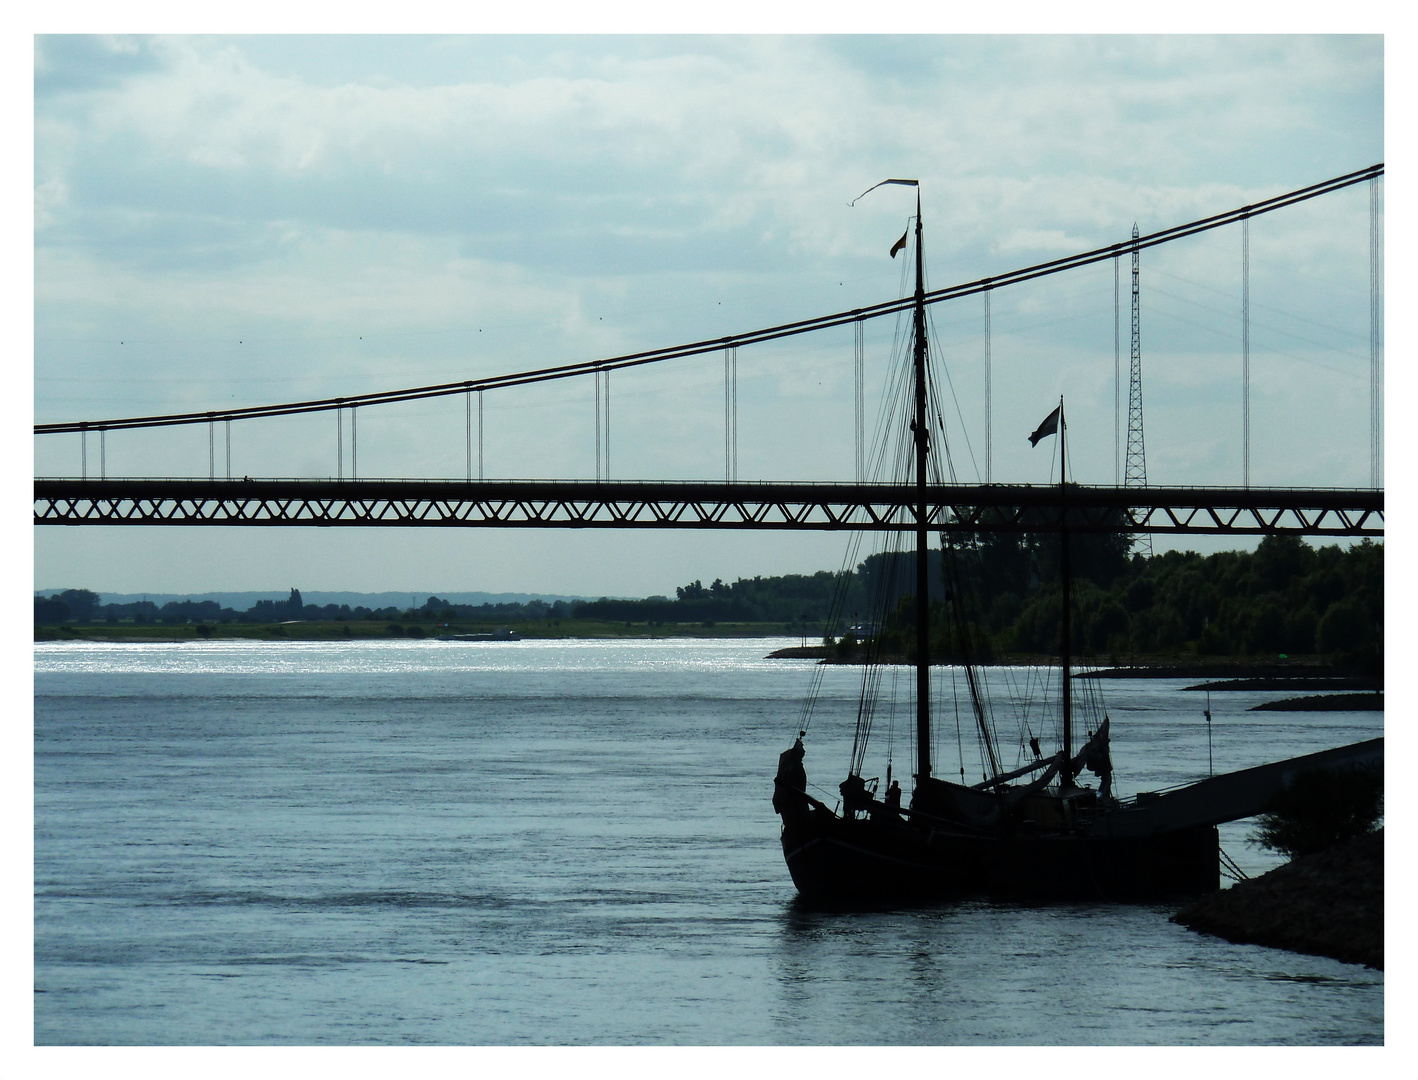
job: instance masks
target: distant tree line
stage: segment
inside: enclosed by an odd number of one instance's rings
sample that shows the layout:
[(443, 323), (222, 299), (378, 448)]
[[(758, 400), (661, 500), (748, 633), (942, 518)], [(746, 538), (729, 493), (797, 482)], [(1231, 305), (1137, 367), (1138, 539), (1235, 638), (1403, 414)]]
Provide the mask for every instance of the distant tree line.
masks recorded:
[(266, 624), (290, 621), (382, 621), (396, 623), (435, 623), (456, 620), (498, 621), (570, 617), (570, 608), (563, 600), (551, 605), (539, 600), (521, 603), (458, 605), (431, 595), (421, 607), (401, 609), (394, 606), (378, 608), (331, 604), (322, 606), (304, 603), (298, 589), (292, 589), (288, 600), (260, 600), (243, 612), (209, 601), (171, 601), (160, 606), (147, 600), (123, 604), (102, 604), (100, 595), (86, 589), (73, 589), (34, 599), (35, 625), (118, 623), (128, 621), (138, 624), (197, 624), (244, 623)]
[[(1381, 665), (1383, 616), (1383, 545), (1366, 540), (1347, 549), (1334, 545), (1316, 548), (1293, 536), (1266, 536), (1254, 552), (1230, 551), (1204, 556), (1194, 552), (1163, 552), (1151, 558), (1130, 554), (1126, 535), (1077, 533), (1069, 537), (1073, 588), (1071, 646), (1075, 654), (1125, 659), (1130, 655), (1324, 655), (1347, 665)], [(965, 632), (979, 648), (999, 652), (1055, 652), (1059, 649), (1061, 624), (1060, 545), (1058, 534), (995, 534), (962, 541), (953, 562), (964, 583)], [(947, 647), (957, 645), (962, 627), (941, 625)]]
[[(873, 612), (881, 612), (915, 591), (914, 553), (875, 553), (852, 569), (840, 574), (822, 570), (810, 575), (794, 574), (766, 577), (741, 578), (729, 584), (717, 578), (707, 587), (699, 579), (676, 589), (676, 597), (654, 596), (643, 599), (603, 599), (577, 602), (572, 606), (576, 618), (655, 623), (728, 622), (782, 623), (796, 628), (805, 623), (817, 633), (840, 633), (854, 623), (873, 621)], [(928, 574), (933, 602), (943, 600), (945, 591), (940, 549), (928, 553)]]
[(676, 597), (654, 596), (643, 599), (602, 599), (576, 602), (573, 606), (575, 618), (630, 622), (665, 623), (744, 622), (794, 624), (808, 621), (818, 634), (822, 633), (839, 584), (838, 575), (824, 570), (810, 575), (792, 574), (773, 577), (741, 578), (730, 584), (716, 578), (708, 587), (699, 579), (676, 589)]
[[(1070, 536), (1073, 595), (1072, 642), (1074, 654), (1124, 659), (1131, 655), (1184, 654), (1216, 655), (1321, 654), (1351, 665), (1382, 663), (1383, 545), (1366, 540), (1348, 548), (1310, 546), (1295, 536), (1267, 536), (1254, 552), (1167, 552), (1148, 558), (1130, 553), (1131, 541), (1124, 533), (1077, 533)], [(36, 626), (75, 623), (275, 623), (293, 620), (375, 620), (397, 625), (575, 619), (654, 624), (741, 622), (803, 627), (835, 639), (856, 623), (869, 623), (904, 652), (910, 648), (916, 587), (913, 555), (880, 552), (843, 574), (817, 573), (692, 582), (676, 589), (676, 597), (461, 605), (430, 595), (422, 606), (408, 609), (305, 605), (294, 588), (286, 601), (261, 600), (242, 613), (206, 600), (102, 605), (99, 595), (81, 588), (34, 599)], [(958, 654), (968, 640), (975, 655), (1056, 652), (1060, 643), (1060, 547), (1058, 533), (980, 533), (951, 540), (949, 558), (933, 549), (928, 565), (937, 656)], [(960, 599), (958, 606), (942, 603), (947, 594)]]

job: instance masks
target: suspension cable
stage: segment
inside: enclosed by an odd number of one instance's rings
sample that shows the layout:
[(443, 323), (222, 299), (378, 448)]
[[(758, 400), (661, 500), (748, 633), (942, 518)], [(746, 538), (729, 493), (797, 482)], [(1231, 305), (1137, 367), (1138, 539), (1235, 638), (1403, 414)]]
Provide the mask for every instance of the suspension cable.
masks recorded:
[[(92, 421), (72, 421), (33, 425), (35, 435), (77, 432), (86, 429), (150, 428), (201, 423), (213, 417), (236, 420), (328, 411), (351, 405), (386, 404), (448, 396), (474, 389), (496, 389), (568, 378), (595, 372), (599, 369), (612, 370), (707, 354), (726, 348), (769, 341), (911, 310), (916, 299), (910, 296), (857, 309), (782, 324), (755, 331), (615, 357), (546, 367), (512, 374), (336, 398), (325, 398), (228, 410), (155, 415)], [(924, 298), (926, 305), (947, 301), (1041, 278), (1112, 258), (1125, 249), (1131, 251), (1167, 243), (1299, 203), (1383, 175), (1383, 162), (1370, 167), (1246, 206), (1140, 237), (991, 277), (927, 292)]]

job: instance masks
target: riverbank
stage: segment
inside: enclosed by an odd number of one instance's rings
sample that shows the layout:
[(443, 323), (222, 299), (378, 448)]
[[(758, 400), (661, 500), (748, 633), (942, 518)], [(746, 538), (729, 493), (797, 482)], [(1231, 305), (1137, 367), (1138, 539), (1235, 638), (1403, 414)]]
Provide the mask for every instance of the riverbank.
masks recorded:
[[(1074, 672), (1074, 679), (1151, 679), (1156, 678), (1225, 679), (1219, 682), (1184, 688), (1190, 690), (1212, 690), (1375, 689), (1374, 677), (1327, 663), (1322, 656), (1295, 657), (1282, 662), (1256, 657), (1213, 657), (1194, 659), (1158, 656), (1138, 658), (1128, 666), (1086, 667), (1092, 661), (1077, 658), (1074, 663), (1085, 668)], [(827, 664), (860, 665), (866, 662), (863, 650), (843, 653), (838, 646), (813, 645), (781, 648), (770, 653), (767, 658), (815, 660)], [(986, 661), (977, 661), (977, 666), (1057, 666), (1058, 657), (1035, 654), (999, 654)], [(886, 655), (880, 661), (889, 665), (908, 665), (915, 662), (905, 655)], [(936, 660), (937, 666), (946, 666), (952, 661)]]
[(1384, 966), (1384, 840), (1382, 829), (1328, 850), (1296, 859), (1262, 876), (1209, 895), (1174, 915), (1172, 920), (1195, 931), (1212, 934), (1232, 942), (1254, 944), (1329, 957), (1382, 970)]
[(1265, 677), (1222, 680), (1184, 687), (1184, 691), (1228, 692), (1261, 690), (1270, 691), (1319, 690), (1336, 691), (1371, 691), (1375, 689), (1375, 679), (1371, 676), (1348, 676), (1327, 674), (1323, 675)]
[(88, 641), (108, 643), (176, 643), (200, 641), (303, 641), (433, 639), (458, 634), (485, 633), (505, 628), (528, 640), (692, 638), (696, 639), (792, 637), (795, 633), (780, 623), (625, 623), (601, 620), (543, 620), (529, 619), (498, 622), (451, 622), (445, 623), (359, 620), (339, 621), (290, 621), (278, 623), (203, 623), (199, 624), (129, 623), (34, 627), (34, 641)]
[[(721, 622), (677, 623), (620, 622), (607, 620), (529, 619), (499, 622), (451, 622), (447, 623), (359, 620), (339, 621), (294, 620), (277, 623), (126, 623), (34, 627), (35, 642), (80, 641), (103, 643), (188, 643), (202, 641), (250, 641), (433, 640), (447, 636), (509, 629), (525, 640), (686, 639), (742, 639), (798, 637), (797, 628), (778, 623)], [(1261, 658), (1225, 657), (1183, 660), (1173, 657), (1138, 657), (1131, 666), (1088, 669), (1075, 673), (1075, 678), (1229, 678), (1227, 689), (1314, 689), (1334, 683), (1334, 689), (1375, 685), (1360, 674), (1327, 665), (1321, 657), (1296, 657), (1280, 664)], [(816, 644), (780, 648), (767, 654), (770, 659), (807, 660), (838, 664), (862, 664), (863, 653), (842, 655), (839, 648)], [(1034, 654), (1008, 654), (995, 656), (983, 666), (1049, 666), (1057, 664), (1057, 657)], [(891, 656), (882, 662), (901, 665), (912, 663), (907, 656)], [(1285, 679), (1288, 685), (1270, 685), (1275, 679)]]
[(1250, 711), (1277, 711), (1298, 712), (1321, 711), (1384, 711), (1384, 696), (1382, 692), (1340, 693), (1316, 695), (1266, 702), (1253, 706)]

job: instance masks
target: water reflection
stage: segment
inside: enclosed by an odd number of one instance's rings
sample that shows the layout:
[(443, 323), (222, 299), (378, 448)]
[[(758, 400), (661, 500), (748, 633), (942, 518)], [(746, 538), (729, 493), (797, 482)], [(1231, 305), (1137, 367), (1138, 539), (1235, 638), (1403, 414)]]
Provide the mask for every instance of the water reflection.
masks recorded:
[[(805, 669), (761, 661), (770, 642), (556, 644), (478, 653), (425, 645), (35, 648), (35, 1038), (37, 1042), (323, 1042), (795, 1044), (1336, 1043), (1383, 1040), (1383, 974), (1204, 937), (1167, 922), (1168, 909), (957, 904), (856, 913), (814, 911), (794, 899), (769, 801), (774, 760), (798, 717)], [(1115, 724), (1129, 726), (1133, 776), (1185, 776), (1206, 762), (1205, 732), (1179, 718), (1195, 697), (1151, 685), (1118, 688)], [(1278, 739), (1275, 714), (1228, 718), (1217, 761), (1339, 744), (1347, 726), (1382, 723), (1374, 714), (1292, 716)], [(825, 712), (813, 731), (813, 760), (825, 777), (849, 757), (851, 725), (834, 730)], [(831, 707), (850, 715), (856, 672), (827, 672)]]
[[(896, 1045), (1117, 1045), (1342, 1043), (1382, 1042), (1382, 1008), (1377, 999), (1350, 1020), (1315, 1029), (1314, 1021), (1353, 1011), (1355, 989), (1382, 987), (1382, 974), (1316, 957), (1306, 957), (1204, 937), (1170, 922), (1170, 906), (1086, 904), (1038, 906), (970, 901), (906, 910), (830, 912), (795, 901), (784, 903), (777, 913), (777, 947), (770, 960), (777, 988), (775, 1015), (781, 1018), (784, 1042)], [(1276, 982), (1291, 983), (1295, 992), (1276, 992)]]

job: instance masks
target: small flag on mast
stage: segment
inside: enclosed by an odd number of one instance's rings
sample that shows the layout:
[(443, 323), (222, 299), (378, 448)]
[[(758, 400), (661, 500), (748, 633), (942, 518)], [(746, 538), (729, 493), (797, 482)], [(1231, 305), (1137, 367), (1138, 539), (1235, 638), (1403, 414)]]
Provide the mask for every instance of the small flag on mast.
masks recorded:
[(903, 249), (906, 244), (909, 233), (909, 225), (907, 229), (903, 234), (901, 238), (894, 244), (890, 251), (890, 257), (894, 259), (898, 253)]
[(1028, 438), (1032, 446), (1036, 446), (1039, 441), (1043, 438), (1057, 433), (1058, 429), (1061, 406), (1054, 409)]

